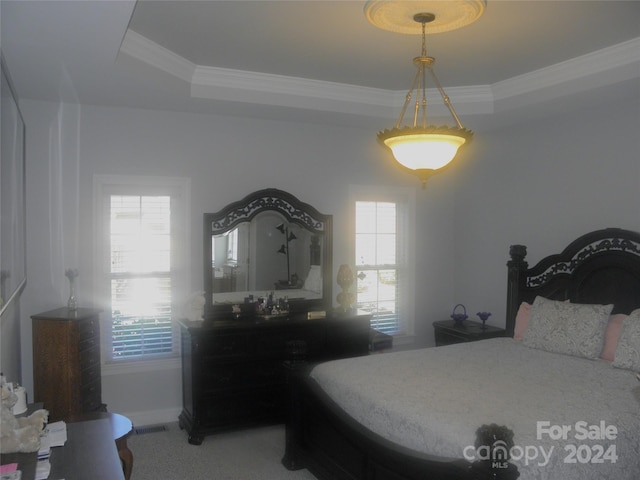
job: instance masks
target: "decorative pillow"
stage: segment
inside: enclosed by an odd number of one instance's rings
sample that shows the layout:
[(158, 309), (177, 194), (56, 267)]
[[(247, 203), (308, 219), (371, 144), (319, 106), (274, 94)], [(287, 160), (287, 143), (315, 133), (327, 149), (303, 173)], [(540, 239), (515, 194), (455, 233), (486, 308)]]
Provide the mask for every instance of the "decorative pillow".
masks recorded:
[(616, 367), (640, 371), (640, 308), (632, 312), (627, 318), (623, 320), (619, 339), (614, 358), (613, 365)]
[(559, 353), (593, 359), (598, 359), (603, 347), (606, 328), (613, 305), (600, 305), (578, 304), (551, 300), (538, 296), (532, 304), (531, 317), (523, 339), (523, 344), (533, 348)]
[(514, 340), (518, 341), (522, 341), (523, 337), (528, 325), (530, 318), (532, 305), (526, 302), (522, 302), (517, 313), (515, 321), (514, 334)]
[(623, 314), (618, 314), (610, 316), (605, 334), (605, 342), (600, 358), (609, 362), (613, 362), (621, 331), (623, 320), (628, 316)]

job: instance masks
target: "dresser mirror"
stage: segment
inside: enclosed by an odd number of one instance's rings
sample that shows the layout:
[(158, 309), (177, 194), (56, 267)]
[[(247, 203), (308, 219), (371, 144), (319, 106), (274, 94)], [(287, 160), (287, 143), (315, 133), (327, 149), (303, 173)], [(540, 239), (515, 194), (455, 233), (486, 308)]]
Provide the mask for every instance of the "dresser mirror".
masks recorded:
[(331, 306), (332, 265), (332, 216), (319, 213), (315, 208), (298, 200), (295, 196), (277, 189), (266, 189), (255, 192), (215, 213), (204, 213), (204, 268), (205, 318), (228, 314), (234, 305), (239, 305), (244, 312), (250, 312), (253, 304), (260, 298), (271, 295), (274, 300), (286, 298), (290, 311), (301, 311)]

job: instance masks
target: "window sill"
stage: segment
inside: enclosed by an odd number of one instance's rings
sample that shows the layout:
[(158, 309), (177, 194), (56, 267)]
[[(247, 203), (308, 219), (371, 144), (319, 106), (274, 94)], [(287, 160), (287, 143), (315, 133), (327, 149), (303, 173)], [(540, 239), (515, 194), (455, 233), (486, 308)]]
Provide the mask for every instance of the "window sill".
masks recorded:
[(181, 361), (180, 357), (172, 357), (168, 358), (148, 360), (150, 359), (142, 360), (128, 361), (105, 363), (102, 366), (101, 372), (103, 376), (127, 374), (178, 369), (181, 367)]

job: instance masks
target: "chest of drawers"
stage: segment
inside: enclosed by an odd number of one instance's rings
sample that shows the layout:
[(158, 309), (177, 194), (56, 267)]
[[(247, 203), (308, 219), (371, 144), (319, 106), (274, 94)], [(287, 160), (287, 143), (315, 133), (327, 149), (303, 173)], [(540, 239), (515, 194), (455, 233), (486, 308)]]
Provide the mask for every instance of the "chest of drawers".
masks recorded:
[(302, 346), (306, 361), (314, 362), (367, 354), (369, 349), (370, 315), (317, 319), (295, 318), (273, 319), (260, 321), (255, 319), (199, 322), (181, 322), (183, 393), (183, 409), (180, 415), (180, 425), (189, 433), (189, 443), (200, 444), (204, 435), (227, 429), (282, 422), (285, 414), (285, 382), (283, 362), (290, 359), (292, 345)]
[(100, 335), (99, 310), (84, 308), (70, 311), (65, 307), (32, 316), (33, 361), (34, 377), (34, 401), (43, 403), (45, 408), (49, 411), (49, 422), (65, 420), (72, 414), (94, 411), (103, 408), (101, 396)]

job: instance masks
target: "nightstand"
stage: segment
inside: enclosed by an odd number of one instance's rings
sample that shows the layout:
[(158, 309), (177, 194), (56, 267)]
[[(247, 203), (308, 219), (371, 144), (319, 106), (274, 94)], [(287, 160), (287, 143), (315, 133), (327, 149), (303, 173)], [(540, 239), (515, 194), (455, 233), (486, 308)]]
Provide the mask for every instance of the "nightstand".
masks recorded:
[(486, 339), (505, 336), (505, 329), (487, 325), (483, 328), (482, 324), (474, 321), (466, 320), (459, 326), (454, 324), (454, 320), (445, 320), (441, 321), (437, 321), (433, 323), (434, 328), (435, 340), (436, 346), (441, 346), (458, 343), (469, 342)]

